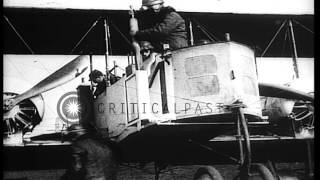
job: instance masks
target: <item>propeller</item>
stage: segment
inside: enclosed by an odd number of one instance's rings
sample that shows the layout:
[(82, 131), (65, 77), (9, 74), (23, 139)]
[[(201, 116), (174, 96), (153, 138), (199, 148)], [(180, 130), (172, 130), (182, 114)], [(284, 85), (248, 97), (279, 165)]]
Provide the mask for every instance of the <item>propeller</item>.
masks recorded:
[(30, 98), (39, 94), (50, 90), (64, 84), (81, 75), (88, 67), (85, 60), (89, 58), (85, 55), (81, 55), (76, 58), (47, 77), (34, 86), (30, 89), (23, 93), (12, 98), (4, 99), (3, 102), (3, 110), (9, 111), (10, 110), (16, 105), (20, 102), (26, 99)]
[(260, 81), (258, 85), (259, 87), (259, 92), (261, 96), (273, 97), (290, 99), (294, 99), (308, 101), (314, 102), (314, 96), (307, 93), (284, 86), (280, 85), (265, 83), (261, 83)]

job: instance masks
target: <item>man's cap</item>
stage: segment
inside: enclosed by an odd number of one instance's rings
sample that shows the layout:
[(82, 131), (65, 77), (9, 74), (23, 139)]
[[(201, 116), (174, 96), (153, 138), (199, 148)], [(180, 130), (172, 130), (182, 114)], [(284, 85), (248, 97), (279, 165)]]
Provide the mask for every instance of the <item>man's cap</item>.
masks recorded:
[(140, 41), (140, 46), (141, 50), (143, 50), (154, 49), (154, 48), (150, 42), (148, 41)]
[(162, 0), (142, 0), (142, 6), (153, 6), (151, 5), (161, 4), (165, 2)]
[(89, 75), (89, 80), (92, 81), (97, 77), (102, 76), (103, 76), (103, 73), (101, 71), (97, 70), (93, 70)]

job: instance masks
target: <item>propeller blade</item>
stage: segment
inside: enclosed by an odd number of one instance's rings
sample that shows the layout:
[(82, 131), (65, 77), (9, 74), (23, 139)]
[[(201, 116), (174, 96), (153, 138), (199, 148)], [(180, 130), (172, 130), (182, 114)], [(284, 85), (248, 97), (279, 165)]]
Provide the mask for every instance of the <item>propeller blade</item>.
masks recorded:
[(260, 96), (273, 97), (291, 99), (302, 100), (314, 102), (314, 96), (288, 87), (284, 86), (266, 83), (262, 83), (260, 82), (258, 83), (259, 87), (259, 90)]
[(11, 110), (15, 105), (24, 100), (32, 97), (39, 94), (50, 90), (66, 83), (74, 79), (79, 76), (88, 68), (88, 64), (85, 62), (88, 62), (88, 57), (84, 55), (81, 55), (76, 58), (47, 77), (34, 86), (32, 88), (21, 94), (9, 99), (4, 99), (3, 108), (5, 110)]

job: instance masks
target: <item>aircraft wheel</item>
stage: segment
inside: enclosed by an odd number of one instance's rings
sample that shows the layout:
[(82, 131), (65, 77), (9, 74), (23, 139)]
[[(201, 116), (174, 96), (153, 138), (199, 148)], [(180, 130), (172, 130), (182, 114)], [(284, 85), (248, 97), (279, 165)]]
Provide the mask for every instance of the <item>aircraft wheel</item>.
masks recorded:
[(276, 179), (268, 168), (262, 164), (258, 163), (259, 164), (252, 164), (251, 169), (252, 172), (249, 178), (250, 179), (259, 180), (257, 179), (266, 180), (274, 180)]
[(207, 167), (203, 167), (199, 168), (195, 174), (193, 179), (196, 180), (223, 180), (223, 178), (219, 172), (218, 170), (211, 166), (205, 166)]

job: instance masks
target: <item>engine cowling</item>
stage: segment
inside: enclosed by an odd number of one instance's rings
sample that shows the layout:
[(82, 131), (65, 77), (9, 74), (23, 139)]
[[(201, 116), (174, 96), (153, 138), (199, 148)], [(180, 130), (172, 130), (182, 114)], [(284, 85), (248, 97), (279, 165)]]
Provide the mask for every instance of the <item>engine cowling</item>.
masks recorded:
[[(30, 131), (32, 131), (35, 126), (41, 122), (44, 115), (44, 100), (41, 94), (33, 97), (22, 101), (9, 111), (4, 111), (3, 116), (3, 126), (4, 138), (8, 137), (11, 135), (18, 133), (24, 133)], [(27, 82), (17, 78), (11, 77), (4, 77), (3, 98), (4, 99), (15, 97), (17, 95), (22, 93), (28, 89), (29, 89), (33, 86)]]

